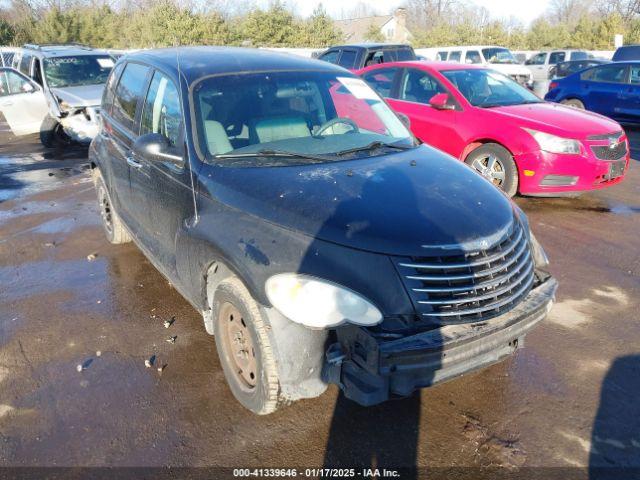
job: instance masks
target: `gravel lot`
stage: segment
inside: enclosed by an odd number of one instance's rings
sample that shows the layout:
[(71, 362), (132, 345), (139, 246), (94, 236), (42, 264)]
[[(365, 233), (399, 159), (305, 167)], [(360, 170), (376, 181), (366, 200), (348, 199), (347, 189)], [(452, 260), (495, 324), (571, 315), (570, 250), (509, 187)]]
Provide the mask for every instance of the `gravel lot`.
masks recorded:
[[(528, 213), (534, 232), (546, 249), (560, 284), (558, 302), (547, 320), (527, 337), (526, 347), (505, 362), (401, 400), (366, 409), (344, 400), (333, 386), (319, 399), (299, 402), (265, 418), (254, 416), (237, 405), (226, 385), (212, 338), (205, 333), (201, 318), (132, 244), (111, 247), (104, 238), (86, 163), (86, 150), (78, 147), (45, 153), (34, 137), (17, 140), (0, 129), (0, 466), (233, 467), (345, 467), (376, 466), (380, 468), (427, 467), (432, 474), (456, 475), (460, 478), (493, 478), (497, 472), (518, 474), (525, 478), (601, 478), (598, 467), (640, 467), (640, 323), (640, 166), (636, 160), (622, 185), (574, 199), (517, 199), (517, 203)], [(165, 369), (161, 374), (143, 364), (153, 354)], [(207, 472), (208, 478), (223, 478), (230, 471), (188, 470), (183, 473)], [(402, 471), (400, 478), (413, 478), (425, 472)], [(632, 132), (635, 147), (640, 148), (640, 132)], [(173, 317), (176, 323), (166, 330), (162, 321)], [(164, 341), (176, 334), (175, 345)]]

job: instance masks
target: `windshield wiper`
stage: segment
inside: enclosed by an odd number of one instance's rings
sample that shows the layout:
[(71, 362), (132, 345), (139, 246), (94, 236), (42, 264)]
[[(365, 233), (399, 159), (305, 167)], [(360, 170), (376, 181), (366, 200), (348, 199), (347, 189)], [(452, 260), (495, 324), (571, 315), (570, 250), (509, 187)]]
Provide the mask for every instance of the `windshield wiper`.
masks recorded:
[(325, 162), (333, 160), (329, 157), (320, 155), (306, 154), (276, 150), (265, 149), (255, 152), (233, 153), (213, 155), (213, 159), (224, 159), (245, 158), (268, 157), (274, 157), (295, 158), (312, 160), (320, 162)]
[(380, 141), (374, 141), (364, 146), (357, 147), (340, 151), (335, 153), (336, 156), (341, 156), (346, 155), (363, 151), (369, 151), (376, 150), (380, 148), (390, 148), (400, 150), (407, 150), (412, 148), (415, 146), (405, 146), (397, 145), (392, 143), (388, 143)]

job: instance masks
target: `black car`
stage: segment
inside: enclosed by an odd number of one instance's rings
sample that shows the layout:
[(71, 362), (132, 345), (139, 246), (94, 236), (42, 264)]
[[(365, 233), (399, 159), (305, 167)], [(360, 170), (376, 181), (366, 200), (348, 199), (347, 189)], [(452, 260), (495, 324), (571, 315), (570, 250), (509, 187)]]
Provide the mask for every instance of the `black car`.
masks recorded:
[(577, 60), (562, 62), (552, 67), (549, 72), (549, 79), (551, 80), (559, 78), (563, 78), (582, 70), (584, 70), (593, 66), (609, 63), (611, 61), (600, 59), (584, 59), (582, 60)]
[(413, 49), (410, 45), (398, 44), (374, 43), (365, 43), (361, 44), (353, 44), (337, 46), (333, 46), (321, 54), (317, 59), (336, 64), (350, 70), (357, 70), (370, 65), (388, 62), (401, 61), (409, 61), (418, 59)]
[(640, 45), (623, 45), (625, 46), (618, 47), (614, 53), (612, 61), (616, 62), (621, 61), (631, 61), (640, 60)]
[(251, 49), (196, 47), (138, 52), (119, 60), (109, 80), (102, 104), (102, 129), (89, 150), (105, 232), (112, 244), (133, 240), (153, 263), (203, 316), (206, 331), (215, 335), (218, 354), (232, 392), (245, 407), (262, 415), (273, 411), (284, 402), (320, 395), (330, 382), (338, 384), (348, 398), (369, 406), (501, 360), (522, 344), (523, 335), (544, 317), (553, 303), (556, 281), (545, 272), (546, 256), (531, 233), (525, 215), (490, 183), (461, 163), (432, 148), (419, 144), (402, 122), (370, 87), (346, 70), (324, 62)]

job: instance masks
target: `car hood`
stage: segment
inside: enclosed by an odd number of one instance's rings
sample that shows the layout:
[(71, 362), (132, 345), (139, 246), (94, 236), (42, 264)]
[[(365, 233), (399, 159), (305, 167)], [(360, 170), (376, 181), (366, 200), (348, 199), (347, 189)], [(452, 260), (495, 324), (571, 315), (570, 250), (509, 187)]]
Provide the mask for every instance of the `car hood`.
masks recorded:
[(483, 248), (500, 240), (512, 226), (517, 214), (511, 202), (495, 187), (462, 163), (430, 147), (422, 146), (413, 150), (379, 157), (317, 165), (247, 168), (204, 166), (201, 178), (207, 179), (204, 186), (211, 197), (239, 211), (239, 215), (246, 213), (271, 223), (323, 240), (354, 248), (391, 255), (416, 256), (463, 250), (468, 251)]
[(104, 84), (97, 85), (78, 86), (59, 88), (50, 88), (53, 95), (73, 107), (78, 107), (95, 106), (100, 105), (104, 88)]
[(535, 104), (525, 104), (491, 108), (488, 111), (507, 117), (511, 120), (517, 120), (521, 126), (571, 138), (583, 139), (590, 135), (605, 134), (621, 131), (621, 126), (616, 122), (598, 114), (549, 102), (543, 102)]

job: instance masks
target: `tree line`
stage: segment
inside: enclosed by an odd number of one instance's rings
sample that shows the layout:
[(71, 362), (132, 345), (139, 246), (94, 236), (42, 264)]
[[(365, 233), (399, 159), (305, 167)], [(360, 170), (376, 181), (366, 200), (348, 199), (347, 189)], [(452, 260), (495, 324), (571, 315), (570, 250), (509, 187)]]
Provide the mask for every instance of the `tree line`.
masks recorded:
[[(320, 48), (343, 42), (343, 34), (320, 4), (309, 18), (298, 17), (282, 0), (275, 0), (266, 8), (257, 8), (254, 0), (211, 0), (206, 7), (187, 6), (176, 0), (133, 0), (129, 3), (111, 3), (107, 0), (10, 0), (5, 8), (0, 7), (0, 45), (20, 45), (24, 43), (41, 43), (76, 42), (104, 48), (125, 49), (198, 44)], [(547, 13), (526, 27), (514, 19), (492, 19), (487, 10), (462, 0), (406, 0), (408, 26), (413, 35), (411, 43), (416, 47), (464, 44), (497, 44), (515, 49), (580, 48), (595, 50), (612, 50), (614, 34), (623, 33), (626, 43), (640, 42), (640, 2), (633, 0), (588, 0), (552, 0)], [(373, 23), (367, 32), (368, 40), (377, 41), (384, 39)]]

